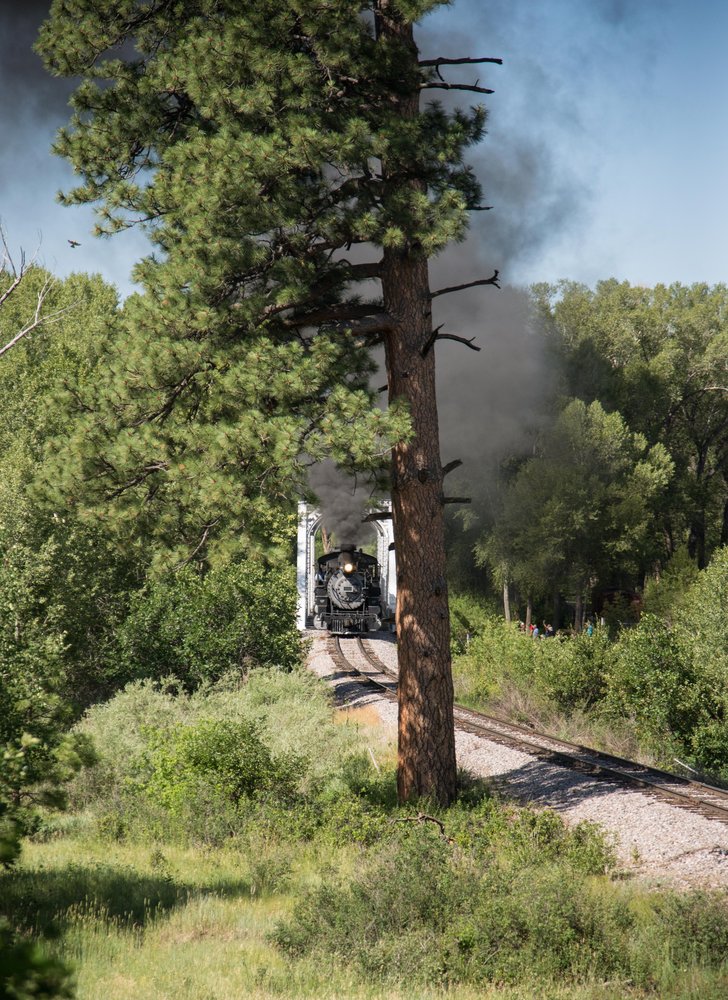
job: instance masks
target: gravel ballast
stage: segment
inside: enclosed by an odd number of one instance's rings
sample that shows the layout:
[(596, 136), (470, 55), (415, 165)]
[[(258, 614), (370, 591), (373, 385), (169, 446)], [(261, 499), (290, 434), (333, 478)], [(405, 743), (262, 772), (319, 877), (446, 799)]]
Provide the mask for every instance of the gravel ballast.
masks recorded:
[[(477, 776), (489, 779), (504, 798), (523, 804), (554, 809), (570, 826), (584, 820), (598, 824), (613, 836), (620, 866), (625, 872), (656, 883), (684, 888), (728, 888), (728, 824), (661, 801), (647, 792), (630, 790), (543, 761), (529, 754), (465, 732), (456, 732), (458, 766)], [(366, 689), (336, 668), (329, 654), (325, 635), (308, 633), (311, 643), (308, 659), (309, 668), (333, 687), (338, 705), (374, 710), (389, 736), (396, 740), (397, 704), (374, 692)], [(380, 658), (389, 666), (396, 670), (396, 647), (393, 642), (382, 639), (372, 641)]]

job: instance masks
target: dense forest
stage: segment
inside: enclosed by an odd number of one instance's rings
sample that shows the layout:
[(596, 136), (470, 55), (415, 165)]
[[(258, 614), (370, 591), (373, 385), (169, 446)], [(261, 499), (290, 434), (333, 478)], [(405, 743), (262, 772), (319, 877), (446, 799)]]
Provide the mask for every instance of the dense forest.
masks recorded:
[[(489, 584), (506, 595), (505, 614), (509, 617), (509, 596), (515, 603), (513, 614), (529, 621), (535, 604), (539, 623), (546, 617), (557, 627), (581, 628), (586, 620), (614, 616), (632, 622), (641, 607), (654, 601), (663, 576), (674, 577), (678, 564), (687, 581), (691, 569), (704, 570), (716, 550), (728, 543), (728, 399), (726, 388), (728, 290), (723, 286), (661, 286), (649, 289), (609, 280), (592, 289), (570, 283), (533, 288), (533, 336), (542, 338), (555, 375), (554, 390), (540, 424), (530, 434), (528, 450), (502, 456), (495, 486), (474, 500), (474, 513), (465, 520), (466, 545), (454, 529), (453, 547), (457, 553), (453, 576), (481, 589)], [(489, 582), (462, 565), (473, 548), (478, 564), (490, 570)]]

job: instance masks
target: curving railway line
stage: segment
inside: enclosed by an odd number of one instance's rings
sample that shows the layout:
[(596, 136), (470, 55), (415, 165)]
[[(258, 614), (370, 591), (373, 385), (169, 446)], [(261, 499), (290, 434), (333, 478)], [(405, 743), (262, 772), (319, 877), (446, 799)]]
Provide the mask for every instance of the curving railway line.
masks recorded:
[[(529, 728), (456, 705), (455, 722), (458, 730), (525, 753), (548, 764), (578, 772), (600, 781), (610, 782), (623, 788), (636, 789), (669, 804), (728, 824), (728, 791), (641, 764), (552, 737)], [(381, 658), (376, 651), (377, 640), (354, 638), (329, 637), (328, 652), (337, 669), (362, 684), (376, 688), (383, 697), (396, 701), (397, 675)]]

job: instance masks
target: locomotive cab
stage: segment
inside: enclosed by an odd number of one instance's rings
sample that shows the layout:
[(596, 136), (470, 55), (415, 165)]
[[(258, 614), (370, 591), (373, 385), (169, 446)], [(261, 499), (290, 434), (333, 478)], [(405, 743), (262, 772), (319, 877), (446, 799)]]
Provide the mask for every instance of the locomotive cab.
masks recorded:
[(314, 598), (314, 627), (341, 634), (380, 630), (383, 616), (379, 578), (379, 567), (376, 559), (352, 545), (346, 545), (320, 557), (317, 561), (316, 584)]

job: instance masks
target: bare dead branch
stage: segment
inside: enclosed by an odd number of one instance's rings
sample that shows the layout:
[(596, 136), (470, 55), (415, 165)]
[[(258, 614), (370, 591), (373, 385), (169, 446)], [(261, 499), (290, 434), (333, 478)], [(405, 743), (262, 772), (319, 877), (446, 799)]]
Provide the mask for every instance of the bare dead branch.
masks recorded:
[[(38, 294), (35, 311), (31, 320), (3, 346), (0, 349), (0, 356), (7, 352), (26, 336), (42, 325), (48, 325), (56, 321), (65, 313), (74, 308), (76, 302), (47, 316), (42, 316), (42, 309), (45, 299), (56, 282), (53, 277), (47, 278)], [(19, 278), (14, 287), (20, 282)]]
[(23, 277), (22, 273), (19, 275), (15, 274), (13, 282), (8, 287), (0, 296), (0, 306), (11, 296), (20, 283)]
[(493, 89), (481, 87), (477, 85), (458, 83), (452, 83), (432, 81), (427, 81), (420, 84), (420, 90), (435, 89), (452, 90), (467, 91), (489, 95), (494, 93)]
[(457, 459), (452, 461), (445, 465), (442, 469), (442, 476), (444, 477), (459, 467), (463, 464), (462, 460)]
[(425, 358), (437, 339), (439, 332), (444, 324), (442, 324), (435, 328), (421, 350), (421, 357)]
[(434, 59), (419, 60), (419, 65), (426, 67), (437, 67), (445, 65), (454, 65), (473, 64), (490, 63), (500, 65), (504, 64), (502, 58), (487, 57), (463, 58), (453, 58), (439, 57)]
[(453, 334), (439, 334), (436, 339), (445, 340), (443, 339), (452, 340), (461, 343), (468, 347), (472, 350), (478, 352), (482, 349), (474, 343), (475, 339), (474, 337), (469, 339)]
[(389, 822), (396, 823), (406, 823), (408, 822), (422, 824), (426, 822), (430, 822), (436, 825), (439, 829), (441, 837), (449, 844), (454, 843), (453, 839), (447, 836), (443, 822), (435, 817), (420, 812), (415, 816), (394, 818)]
[(209, 524), (204, 526), (204, 530), (199, 542), (191, 554), (182, 560), (173, 567), (174, 572), (181, 569), (192, 561), (205, 544), (211, 531), (218, 523), (221, 518), (217, 518)]
[(459, 291), (472, 287), (483, 285), (491, 285), (500, 289), (499, 278), (499, 270), (495, 269), (492, 276), (486, 279), (482, 279), (454, 286), (448, 287), (431, 292), (430, 297), (432, 299), (441, 295)]
[(472, 504), (472, 498), (466, 497), (442, 497), (442, 504)]
[[(53, 276), (47, 276), (38, 294), (34, 312), (32, 317), (4, 346), (0, 347), (0, 356), (7, 352), (26, 336), (42, 325), (57, 321), (60, 316), (74, 307), (75, 303), (44, 316), (42, 310), (45, 300), (57, 282)], [(0, 308), (7, 302), (37, 262), (38, 249), (28, 263), (25, 253), (21, 249), (20, 264), (16, 267), (9, 249), (5, 232), (0, 225), (0, 241), (2, 245), (2, 260), (0, 260), (0, 272), (8, 271), (12, 274), (13, 279), (10, 284), (0, 295)]]
[(363, 304), (353, 303), (342, 303), (308, 311), (295, 313), (283, 320), (284, 324), (289, 327), (302, 327), (319, 325), (327, 323), (342, 323), (352, 320), (366, 319), (373, 316), (387, 316), (390, 324), (394, 322), (388, 314), (382, 313), (382, 306), (378, 303)]
[(338, 324), (338, 328), (343, 331), (348, 331), (355, 335), (366, 337), (380, 336), (387, 333), (391, 333), (395, 328), (395, 323), (392, 317), (387, 313), (383, 313), (359, 320), (354, 320)]
[(302, 310), (308, 305), (315, 302), (319, 295), (342, 280), (346, 283), (362, 281), (381, 277), (381, 262), (366, 262), (353, 264), (346, 260), (337, 261), (338, 267), (325, 276), (324, 280), (316, 284), (307, 298), (280, 303), (272, 303), (265, 307), (262, 313), (264, 319), (292, 309)]
[(391, 511), (376, 511), (367, 515), (363, 518), (362, 523), (368, 523), (385, 520), (390, 520), (394, 517)]

